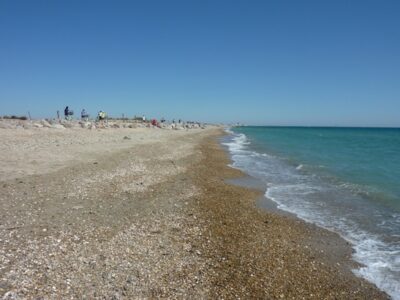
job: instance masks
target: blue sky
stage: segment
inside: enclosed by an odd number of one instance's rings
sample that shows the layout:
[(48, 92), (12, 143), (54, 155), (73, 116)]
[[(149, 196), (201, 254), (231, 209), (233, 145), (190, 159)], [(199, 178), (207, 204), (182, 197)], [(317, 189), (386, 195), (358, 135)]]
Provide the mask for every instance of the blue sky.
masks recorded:
[(400, 126), (400, 1), (203, 1), (21, 1), (1, 0), (0, 5), (0, 114), (26, 114), (29, 110), (33, 117), (52, 117), (67, 104), (78, 113), (83, 108), (94, 114), (101, 109), (112, 115), (136, 115), (216, 122), (243, 122), (249, 124), (290, 125), (395, 126)]

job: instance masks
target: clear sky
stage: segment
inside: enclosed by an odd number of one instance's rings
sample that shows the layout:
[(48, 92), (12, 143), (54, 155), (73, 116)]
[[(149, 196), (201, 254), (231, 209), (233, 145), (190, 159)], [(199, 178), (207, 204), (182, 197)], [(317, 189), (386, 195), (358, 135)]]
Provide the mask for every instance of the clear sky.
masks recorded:
[(191, 1), (154, 0), (144, 1), (42, 1), (0, 0), (0, 115), (9, 114), (25, 115), (29, 111), (33, 117), (53, 117), (67, 105), (78, 113), (83, 107), (93, 115), (101, 109), (112, 115), (143, 115), (159, 118), (231, 122), (243, 122), (248, 124), (289, 125), (400, 126), (400, 0), (304, 1), (234, 1), (205, 0)]

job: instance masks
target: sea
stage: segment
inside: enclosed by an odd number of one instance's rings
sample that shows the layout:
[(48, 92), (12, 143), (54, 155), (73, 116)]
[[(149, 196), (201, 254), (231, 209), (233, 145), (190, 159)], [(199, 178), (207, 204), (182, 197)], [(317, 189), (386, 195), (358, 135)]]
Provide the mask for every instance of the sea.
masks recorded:
[(354, 250), (353, 259), (363, 265), (352, 272), (373, 283), (396, 300), (400, 300), (400, 128), (280, 127), (245, 126), (227, 128), (228, 135), (224, 138), (223, 143), (228, 149), (232, 158), (231, 166), (241, 170), (265, 184), (265, 196), (276, 203), (279, 209), (295, 214), (299, 218), (340, 234), (344, 239), (350, 242)]

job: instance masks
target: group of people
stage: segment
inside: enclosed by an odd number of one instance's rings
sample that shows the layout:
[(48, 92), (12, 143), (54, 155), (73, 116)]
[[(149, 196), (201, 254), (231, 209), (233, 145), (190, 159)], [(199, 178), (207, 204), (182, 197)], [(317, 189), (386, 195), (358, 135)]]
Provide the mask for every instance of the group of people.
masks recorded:
[[(72, 110), (69, 109), (69, 106), (66, 106), (64, 110), (64, 115), (66, 120), (71, 120), (73, 115), (74, 114)], [(82, 108), (81, 115), (81, 119), (85, 121), (88, 121), (89, 117), (89, 115), (84, 108), (83, 110)], [(98, 116), (97, 115), (98, 120), (104, 120), (108, 117), (107, 116), (106, 112), (102, 111), (99, 111)], [(59, 113), (57, 110), (58, 117), (59, 119)]]
[[(71, 120), (74, 113), (73, 111), (69, 109), (69, 106), (66, 106), (64, 110), (64, 115), (66, 120)], [(105, 120), (106, 122), (107, 118), (107, 113), (101, 110), (100, 110), (97, 115), (97, 120), (101, 121)], [(86, 121), (90, 120), (89, 119), (89, 115), (84, 108), (83, 110), (82, 108), (81, 115), (81, 120)], [(149, 122), (154, 126), (160, 127), (160, 123), (155, 119), (153, 119)], [(140, 119), (144, 122), (146, 122), (146, 118), (143, 114), (143, 116), (138, 118), (135, 115), (135, 119)], [(175, 119), (173, 119), (172, 122), (173, 126), (177, 126)], [(166, 122), (165, 118), (161, 118), (160, 122), (162, 123)], [(180, 124), (183, 122), (179, 119), (177, 123)], [(59, 119), (60, 115), (58, 110), (57, 113)]]

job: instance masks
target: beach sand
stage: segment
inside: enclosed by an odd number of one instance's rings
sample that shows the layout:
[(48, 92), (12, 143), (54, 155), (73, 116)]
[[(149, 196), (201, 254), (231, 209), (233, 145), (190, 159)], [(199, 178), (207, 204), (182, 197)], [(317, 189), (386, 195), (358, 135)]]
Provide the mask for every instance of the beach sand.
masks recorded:
[(228, 184), (225, 179), (243, 176), (242, 172), (228, 167), (229, 159), (216, 139), (224, 133), (220, 128), (210, 127), (206, 129), (172, 130), (145, 128), (114, 128), (98, 130), (76, 129), (0, 129), (0, 280), (0, 296), (6, 299), (45, 298), (94, 298), (121, 299), (144, 298), (183, 298), (187, 299), (214, 298), (312, 299), (388, 299), (387, 295), (379, 291), (371, 284), (352, 274), (351, 247), (335, 234), (294, 218), (258, 209), (256, 203), (260, 191)]

